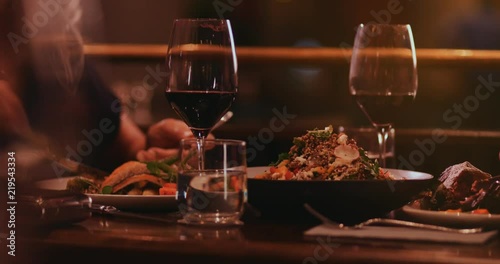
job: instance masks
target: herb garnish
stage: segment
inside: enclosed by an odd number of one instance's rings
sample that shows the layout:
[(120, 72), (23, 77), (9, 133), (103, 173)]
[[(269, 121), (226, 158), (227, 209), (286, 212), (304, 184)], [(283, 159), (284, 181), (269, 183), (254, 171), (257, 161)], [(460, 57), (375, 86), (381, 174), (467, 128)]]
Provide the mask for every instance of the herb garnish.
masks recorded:
[(380, 174), (380, 167), (377, 159), (373, 160), (369, 158), (366, 154), (366, 151), (361, 148), (359, 148), (359, 152), (362, 163), (366, 166), (366, 168), (370, 173), (370, 174), (376, 178), (378, 178)]
[(280, 153), (278, 156), (278, 160), (274, 163), (271, 163), (270, 166), (276, 166), (280, 164), (283, 160), (286, 160), (290, 158), (290, 157), (289, 153), (285, 152), (284, 153)]
[(330, 138), (333, 133), (333, 128), (331, 125), (322, 130), (320, 130), (316, 128), (313, 130), (308, 130), (307, 133), (312, 135), (319, 139), (326, 139)]
[(113, 190), (113, 187), (111, 186), (104, 186), (101, 191), (101, 194), (111, 194)]
[(84, 177), (77, 177), (68, 181), (67, 186), (66, 188), (71, 191), (76, 192), (85, 192), (89, 190), (99, 190), (99, 187), (92, 181)]
[(296, 152), (301, 152), (302, 149), (306, 146), (306, 142), (301, 138), (300, 137), (296, 137), (293, 139), (293, 143), (297, 148)]
[(173, 164), (178, 161), (178, 157), (171, 157), (173, 158), (168, 158), (163, 160), (146, 162), (145, 163), (148, 169), (152, 175), (159, 177), (166, 181), (171, 182), (176, 182), (177, 178), (177, 173), (176, 169), (172, 167)]

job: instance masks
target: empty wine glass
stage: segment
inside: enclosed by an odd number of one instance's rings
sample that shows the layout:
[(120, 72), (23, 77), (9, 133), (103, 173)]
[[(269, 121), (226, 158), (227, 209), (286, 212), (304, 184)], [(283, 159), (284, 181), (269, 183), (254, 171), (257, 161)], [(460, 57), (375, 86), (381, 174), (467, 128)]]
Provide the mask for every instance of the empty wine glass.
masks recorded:
[[(231, 25), (230, 20), (218, 19), (176, 19), (174, 23), (167, 52), (166, 67), (168, 75), (166, 93), (166, 97), (174, 111), (184, 120), (198, 140), (198, 147), (202, 150), (203, 142), (213, 127), (229, 109), (235, 99), (238, 87), (237, 68), (237, 61)], [(203, 155), (199, 155), (199, 167), (203, 169)]]
[(416, 57), (414, 43), (410, 25), (373, 24), (365, 25), (361, 24), (357, 30), (351, 60), (349, 78), (349, 92), (355, 99), (358, 105), (378, 131), (379, 151), (379, 163), (382, 167), (386, 166), (384, 154), (386, 150), (386, 143), (388, 132), (399, 115), (403, 113), (402, 108), (406, 107), (414, 101), (418, 86)]

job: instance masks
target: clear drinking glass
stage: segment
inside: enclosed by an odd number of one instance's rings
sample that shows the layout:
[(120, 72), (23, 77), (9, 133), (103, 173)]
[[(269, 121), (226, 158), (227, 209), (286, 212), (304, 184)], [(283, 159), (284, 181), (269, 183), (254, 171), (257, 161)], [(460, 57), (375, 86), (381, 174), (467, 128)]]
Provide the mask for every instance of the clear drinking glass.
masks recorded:
[[(247, 197), (247, 179), (246, 146), (245, 141), (220, 139), (210, 140), (204, 140), (203, 152), (201, 153), (196, 139), (183, 139), (180, 143), (180, 161), (177, 186), (177, 199), (182, 217), (181, 223), (194, 224), (243, 224), (240, 220)], [(205, 164), (203, 169), (198, 169), (198, 155), (203, 155)]]
[(386, 153), (386, 140), (395, 120), (403, 113), (403, 109), (411, 104), (416, 96), (418, 84), (417, 71), (417, 64), (413, 37), (410, 25), (372, 24), (358, 26), (352, 53), (349, 77), (349, 92), (355, 99), (358, 105), (378, 132), (378, 138), (380, 151), (379, 164), (383, 167), (387, 167), (383, 153)]
[[(230, 20), (218, 19), (176, 19), (174, 23), (167, 52), (166, 63), (166, 70), (168, 74), (166, 92), (166, 97), (172, 108), (188, 125), (197, 139), (200, 150), (203, 145), (203, 141), (217, 122), (230, 108), (236, 96), (238, 87), (237, 67), (237, 59)], [(203, 156), (199, 156), (199, 169), (203, 168)]]

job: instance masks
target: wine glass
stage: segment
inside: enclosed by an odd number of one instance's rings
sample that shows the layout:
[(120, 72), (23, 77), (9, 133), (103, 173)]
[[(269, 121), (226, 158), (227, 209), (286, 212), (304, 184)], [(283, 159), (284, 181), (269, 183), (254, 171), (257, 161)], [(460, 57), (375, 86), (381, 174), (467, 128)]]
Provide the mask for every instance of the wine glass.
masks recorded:
[[(202, 150), (204, 141), (217, 121), (228, 111), (235, 99), (238, 87), (237, 66), (237, 60), (231, 24), (229, 20), (219, 19), (178, 19), (174, 22), (167, 53), (166, 63), (167, 79), (166, 98), (175, 112), (185, 121), (198, 141), (198, 149)], [(203, 151), (199, 151), (199, 168), (203, 169)]]
[(355, 99), (358, 105), (378, 131), (379, 151), (379, 163), (382, 167), (386, 166), (385, 157), (387, 136), (395, 121), (403, 111), (403, 108), (408, 106), (413, 102), (416, 95), (418, 85), (417, 74), (417, 67), (414, 43), (410, 25), (372, 24), (365, 25), (361, 24), (357, 29), (350, 65), (349, 82), (349, 92)]

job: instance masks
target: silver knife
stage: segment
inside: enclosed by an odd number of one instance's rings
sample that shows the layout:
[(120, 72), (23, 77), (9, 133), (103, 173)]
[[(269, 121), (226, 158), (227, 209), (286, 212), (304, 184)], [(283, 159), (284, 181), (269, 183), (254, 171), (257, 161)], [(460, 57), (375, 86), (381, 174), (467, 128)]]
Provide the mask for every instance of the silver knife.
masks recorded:
[(142, 214), (137, 213), (125, 212), (121, 211), (113, 206), (96, 204), (92, 204), (91, 209), (92, 213), (97, 213), (103, 215), (113, 216), (120, 217), (137, 220), (157, 222), (160, 223), (177, 224), (177, 219), (172, 219), (172, 217), (166, 218), (150, 216)]

